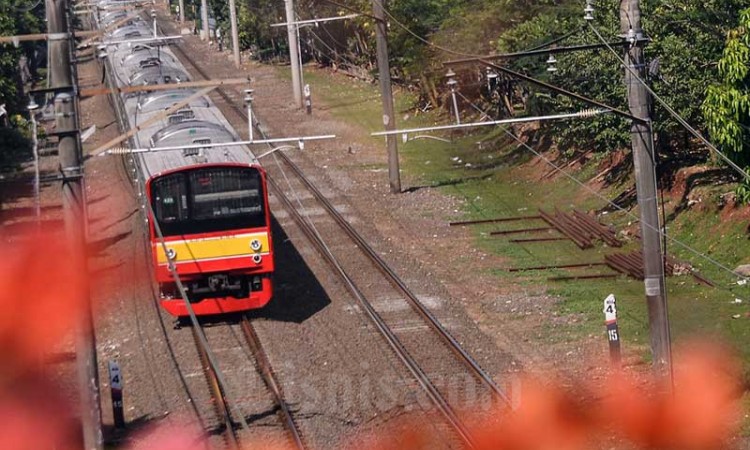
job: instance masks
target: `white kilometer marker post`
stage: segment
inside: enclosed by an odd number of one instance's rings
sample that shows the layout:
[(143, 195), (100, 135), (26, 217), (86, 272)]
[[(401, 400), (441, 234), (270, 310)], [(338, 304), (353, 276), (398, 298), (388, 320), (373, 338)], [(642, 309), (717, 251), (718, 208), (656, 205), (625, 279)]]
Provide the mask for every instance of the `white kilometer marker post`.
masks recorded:
[(603, 311), (605, 315), (605, 322), (609, 344), (610, 356), (612, 364), (616, 366), (620, 364), (621, 356), (621, 352), (619, 336), (619, 332), (617, 324), (617, 319), (616, 300), (614, 295), (610, 294), (605, 298)]
[(122, 389), (122, 376), (120, 371), (119, 364), (114, 359), (108, 362), (108, 367), (110, 382), (111, 395), (114, 423), (116, 428), (124, 428), (125, 426)]

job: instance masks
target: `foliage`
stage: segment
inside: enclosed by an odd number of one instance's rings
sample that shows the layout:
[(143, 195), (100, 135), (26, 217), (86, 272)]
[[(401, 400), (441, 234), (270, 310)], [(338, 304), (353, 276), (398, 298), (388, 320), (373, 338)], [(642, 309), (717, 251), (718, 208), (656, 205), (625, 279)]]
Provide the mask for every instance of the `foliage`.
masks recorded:
[(19, 162), (30, 155), (31, 151), (31, 146), (30, 141), (22, 132), (15, 128), (0, 127), (0, 153), (0, 170), (11, 169), (15, 169)]
[[(748, 140), (750, 134), (750, 8), (740, 11), (739, 26), (728, 33), (725, 48), (718, 64), (719, 82), (708, 87), (702, 109), (710, 136), (721, 150), (725, 151), (733, 161), (750, 169), (750, 157)], [(750, 203), (750, 182), (746, 178), (737, 188), (735, 192), (737, 201), (742, 204)]]
[(746, 165), (750, 164), (750, 159), (748, 139), (750, 135), (750, 56), (750, 8), (741, 11), (739, 18), (740, 25), (728, 33), (725, 47), (722, 56), (718, 64), (719, 82), (708, 87), (702, 109), (711, 138), (723, 150), (727, 151), (734, 161), (739, 164)]
[[(21, 98), (22, 90), (20, 84), (18, 64), (20, 56), (25, 54), (31, 62), (36, 60), (35, 49), (37, 45), (33, 42), (25, 42), (16, 47), (12, 44), (0, 44), (0, 104), (5, 103), (9, 114), (25, 111), (26, 99)], [(0, 0), (0, 35), (8, 36), (21, 34), (38, 33), (44, 28), (44, 3), (36, 0)]]
[[(447, 98), (442, 61), (491, 52), (514, 52), (536, 47), (573, 31), (580, 30), (555, 45), (598, 44), (598, 38), (589, 31), (583, 19), (582, 2), (578, 0), (380, 0), (386, 7), (392, 75), (396, 80), (421, 91), (421, 101), (441, 105)], [(645, 52), (649, 84), (682, 116), (699, 129), (716, 134), (722, 108), (735, 104), (742, 108), (750, 104), (739, 85), (734, 91), (725, 89), (721, 67), (741, 69), (740, 59), (750, 57), (750, 51), (740, 43), (749, 35), (737, 27), (737, 18), (747, 0), (641, 0), (643, 27), (649, 39)], [(375, 72), (375, 31), (371, 0), (300, 0), (297, 5), (300, 19), (349, 14), (355, 10), (364, 14), (351, 21), (301, 28), (303, 58), (315, 53), (317, 59), (345, 65), (356, 65)], [(609, 49), (601, 49), (560, 54), (555, 75), (546, 71), (546, 55), (502, 61), (510, 67), (623, 110), (628, 108), (623, 77), (624, 69)], [(483, 67), (468, 64), (458, 69), (461, 93), (476, 101), (510, 113), (517, 104), (522, 104), (528, 114), (577, 110), (588, 106), (506, 77), (501, 79), (501, 85), (512, 98), (488, 95)], [(542, 132), (552, 137), (561, 150), (571, 152), (593, 149), (602, 152), (628, 147), (630, 140), (628, 122), (613, 115), (601, 115), (590, 119), (543, 124)], [(285, 53), (288, 45), (284, 28), (271, 28), (270, 23), (286, 21), (282, 4), (249, 0), (238, 3), (241, 48), (253, 48), (260, 57)], [(674, 159), (694, 145), (685, 131), (662, 108), (654, 107), (652, 114), (661, 149), (666, 149)], [(593, 24), (609, 42), (619, 42), (621, 33), (618, 7), (614, 2), (597, 2)], [(730, 139), (741, 135), (746, 141), (747, 123), (723, 120), (722, 133)], [(215, 4), (214, 13), (223, 28), (228, 29), (226, 5)], [(735, 60), (718, 64), (723, 51), (736, 55)], [(723, 45), (728, 32), (734, 29), (734, 39)], [(713, 107), (700, 107), (707, 95)], [(622, 56), (623, 48), (616, 44), (614, 51)]]
[[(647, 80), (658, 94), (689, 122), (703, 129), (700, 101), (704, 96), (705, 87), (716, 77), (708, 68), (717, 61), (721, 53), (720, 37), (732, 26), (732, 17), (743, 6), (743, 2), (735, 0), (669, 0), (665, 1), (645, 0), (641, 3), (644, 30), (650, 41), (646, 48)], [(545, 55), (514, 62), (516, 67), (535, 77), (545, 79), (563, 88), (580, 93), (615, 107), (627, 110), (625, 90), (622, 80), (624, 69), (616, 57), (607, 49), (557, 55), (557, 73), (551, 77), (546, 72)], [(598, 116), (585, 121), (548, 123), (543, 126), (562, 149), (574, 151), (593, 148), (599, 151), (609, 151), (629, 145), (628, 122), (612, 116)], [(498, 51), (518, 51), (538, 45), (583, 25), (581, 2), (563, 2), (573, 8), (554, 7), (522, 22), (500, 36)], [(686, 150), (681, 127), (659, 108), (654, 108), (653, 114), (655, 131), (662, 137), (661, 146), (673, 153)], [(530, 100), (532, 111), (570, 111), (584, 106), (562, 96), (544, 93), (534, 87)], [(618, 42), (621, 34), (617, 8), (600, 5), (596, 8), (594, 25), (609, 42)], [(557, 45), (571, 45), (583, 43), (598, 43), (597, 37), (585, 29)], [(614, 49), (618, 55), (622, 55), (621, 46)]]

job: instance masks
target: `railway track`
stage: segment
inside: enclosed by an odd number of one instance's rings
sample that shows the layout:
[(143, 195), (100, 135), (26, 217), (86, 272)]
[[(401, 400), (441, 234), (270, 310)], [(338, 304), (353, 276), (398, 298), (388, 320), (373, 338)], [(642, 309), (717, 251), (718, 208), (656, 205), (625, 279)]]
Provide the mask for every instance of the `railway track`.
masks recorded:
[[(196, 350), (206, 377), (206, 381), (211, 392), (210, 399), (200, 399), (192, 392), (184, 369), (187, 365), (178, 355), (173, 342), (179, 340), (179, 336), (174, 336), (174, 331), (170, 332), (171, 325), (167, 325), (165, 316), (158, 303), (158, 293), (152, 284), (150, 289), (154, 311), (158, 318), (161, 331), (168, 348), (169, 355), (178, 374), (185, 394), (192, 410), (207, 438), (217, 433), (222, 435), (227, 447), (233, 450), (239, 448), (238, 439), (233, 426), (226, 398), (221, 390), (215, 373), (212, 369), (208, 359), (206, 350), (200, 342), (196, 330), (192, 328), (192, 334)], [(122, 156), (121, 163), (122, 173), (127, 185), (134, 189), (132, 194), (137, 203), (142, 195), (139, 192), (137, 180), (133, 180), (132, 175), (137, 173), (133, 160)], [(207, 418), (197, 405), (204, 400), (209, 400), (215, 409), (218, 426), (214, 426), (213, 421)], [(139, 236), (143, 247), (142, 255), (144, 267), (150, 267), (152, 263), (149, 254), (147, 237), (142, 231)], [(117, 102), (112, 102), (119, 120), (122, 113)], [(121, 123), (121, 128), (125, 126)]]
[[(220, 434), (227, 448), (234, 450), (241, 448), (242, 435), (238, 431), (238, 422), (246, 428), (246, 419), (234, 420), (229, 397), (222, 387), (221, 379), (214, 369), (209, 356), (209, 350), (200, 338), (198, 327), (202, 329), (204, 335), (213, 333), (205, 333), (206, 329), (199, 323), (197, 327), (189, 326), (204, 375), (210, 391), (209, 401), (215, 410), (216, 416), (215, 420), (208, 419), (204, 411), (198, 409), (198, 400), (192, 393), (184, 372), (181, 368), (187, 366), (178, 356), (171, 341), (181, 338), (169, 332), (165, 317), (158, 304), (158, 292), (151, 286), (153, 302), (172, 362), (176, 368), (189, 403), (201, 427), (205, 432), (207, 437)], [(288, 437), (292, 447), (302, 450), (306, 448), (301, 437), (301, 433), (294, 420), (289, 406), (286, 401), (270, 362), (266, 355), (250, 320), (245, 314), (240, 319), (240, 327), (246, 345), (250, 352), (247, 359), (262, 379), (274, 402), (273, 409), (277, 410), (288, 433)], [(139, 176), (136, 166), (132, 158), (123, 157), (121, 160), (122, 176), (133, 189), (132, 193), (137, 202), (142, 199), (143, 195), (139, 181), (133, 179), (133, 175)], [(121, 130), (127, 128), (121, 105), (110, 97), (110, 102), (116, 113)], [(235, 338), (238, 336), (230, 323), (210, 328), (221, 328)], [(145, 267), (151, 267), (151, 262), (147, 248), (144, 248)], [(241, 405), (235, 405), (234, 411), (242, 411)], [(142, 235), (144, 247), (147, 247), (147, 239)], [(232, 367), (230, 364), (220, 364), (220, 367)], [(224, 337), (217, 340), (225, 340), (229, 336)]]
[[(232, 449), (241, 448), (240, 443), (248, 437), (248, 431), (252, 442), (268, 441), (267, 431), (260, 433), (252, 433), (245, 420), (237, 416), (255, 408), (245, 408), (242, 403), (268, 404), (267, 398), (263, 398), (257, 390), (258, 384), (251, 381), (248, 372), (253, 371), (262, 378), (262, 383), (267, 389), (273, 406), (265, 411), (277, 411), (286, 432), (286, 436), (272, 436), (277, 440), (288, 440), (289, 447), (304, 450), (306, 446), (269, 360), (266, 355), (249, 318), (245, 315), (240, 315), (238, 324), (230, 323), (216, 324), (203, 329), (224, 373), (226, 381), (236, 389), (234, 393), (226, 393), (209, 361), (208, 356), (198, 338), (196, 328), (191, 326), (199, 352), (205, 373), (211, 389), (214, 406), (222, 422), (221, 430), (228, 447)], [(240, 386), (242, 395), (236, 392)], [(241, 365), (248, 362), (252, 367)], [(239, 396), (244, 400), (240, 403)]]
[[(289, 189), (297, 199), (297, 205), (290, 199), (290, 195), (277, 183), (270, 167), (266, 165), (269, 175), (269, 185), (278, 198), (310, 241), (341, 279), (362, 310), (442, 416), (464, 446), (473, 447), (474, 442), (469, 429), (460, 416), (460, 410), (474, 409), (490, 400), (489, 411), (496, 402), (508, 403), (507, 398), (490, 377), (460, 345), (441, 322), (428, 310), (406, 284), (308, 178), (297, 164), (281, 152), (277, 152), (279, 159), (289, 170), (282, 173)], [(239, 99), (220, 88), (218, 92), (224, 105), (219, 104), (220, 109), (229, 109), (239, 120), (233, 123), (247, 123), (247, 117)], [(319, 221), (317, 225), (299, 211), (312, 209), (311, 201), (321, 206), (326, 211), (329, 222)], [(202, 78), (211, 79), (211, 75), (177, 44), (174, 49)], [(307, 191), (304, 205), (297, 194)], [(335, 248), (327, 246), (326, 242), (336, 242)], [(379, 279), (373, 279), (372, 273), (380, 273)], [(287, 176), (290, 171), (295, 181)], [(256, 127), (259, 133), (263, 133), (260, 127)]]
[[(159, 316), (160, 323), (174, 364), (178, 369), (187, 397), (198, 420), (208, 436), (221, 435), (226, 447), (233, 450), (241, 448), (242, 435), (238, 431), (238, 421), (233, 418), (229, 397), (223, 390), (217, 374), (214, 370), (208, 356), (208, 351), (199, 338), (198, 329), (189, 324), (195, 347), (210, 393), (210, 402), (215, 411), (216, 417), (212, 420), (202, 416), (197, 406), (198, 399), (193, 396), (183, 373), (179, 368), (187, 364), (181, 362), (169, 341), (181, 338), (170, 334), (164, 316), (158, 304), (158, 293), (152, 288), (153, 300), (155, 311)], [(293, 447), (302, 450), (306, 448), (302, 439), (301, 433), (292, 416), (291, 409), (286, 401), (271, 364), (254, 329), (251, 320), (245, 315), (241, 315), (239, 324), (246, 347), (250, 350), (250, 357), (246, 358), (261, 377), (274, 402), (274, 409), (278, 410), (281, 420), (288, 432), (288, 438)], [(205, 327), (204, 332), (214, 343), (231, 342), (238, 344), (235, 348), (239, 348), (242, 344), (235, 334), (231, 324), (211, 325), (209, 333)], [(237, 361), (221, 361), (220, 367), (232, 367)], [(147, 248), (144, 254), (146, 267), (150, 266)], [(130, 172), (127, 164), (123, 164), (123, 169), (126, 174)], [(242, 411), (241, 405), (236, 405), (234, 411)], [(147, 242), (144, 236), (144, 247)]]
[(265, 384), (271, 392), (279, 408), (279, 413), (282, 417), (293, 444), (298, 449), (303, 450), (305, 447), (299, 430), (289, 407), (284, 397), (282, 389), (273, 370), (272, 366), (253, 327), (251, 322), (247, 315), (243, 315), (240, 324), (244, 337), (254, 356), (257, 363), (258, 370), (262, 374)]

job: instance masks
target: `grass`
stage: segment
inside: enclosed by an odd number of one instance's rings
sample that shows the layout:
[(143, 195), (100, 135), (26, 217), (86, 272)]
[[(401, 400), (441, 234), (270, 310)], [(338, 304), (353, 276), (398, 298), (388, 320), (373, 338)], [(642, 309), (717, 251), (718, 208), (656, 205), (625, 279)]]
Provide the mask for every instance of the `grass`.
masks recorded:
[[(534, 155), (521, 148), (499, 128), (486, 128), (471, 134), (455, 133), (445, 142), (429, 139), (415, 139), (399, 145), (402, 171), (407, 181), (418, 186), (434, 186), (445, 194), (465, 200), (464, 215), (466, 220), (535, 214), (538, 208), (567, 210), (574, 207), (585, 210), (603, 207), (605, 202), (563, 176), (540, 182), (541, 175), (551, 169), (520, 164), (530, 161)], [(667, 250), (676, 257), (690, 261), (705, 275), (717, 281), (719, 288), (703, 287), (687, 276), (668, 278), (667, 285), (672, 335), (678, 343), (695, 334), (718, 336), (733, 345), (742, 356), (746, 369), (750, 371), (750, 328), (744, 315), (750, 300), (749, 286), (741, 287), (732, 284), (735, 280), (731, 274), (671, 242)], [(619, 323), (623, 344), (648, 359), (648, 323), (643, 282), (625, 278), (550, 283), (547, 277), (569, 273), (562, 269), (513, 273), (498, 268), (494, 273), (500, 281), (541, 287), (549, 294), (559, 296), (558, 313), (582, 317), (584, 322), (572, 325), (566, 336), (572, 340), (594, 333), (604, 334), (602, 306), (603, 299), (612, 292), (617, 296)], [(703, 206), (704, 210), (689, 209), (668, 225), (671, 236), (731, 268), (738, 264), (750, 262), (750, 242), (743, 221), (722, 221), (712, 206)], [(507, 268), (570, 262), (600, 261), (611, 249), (600, 247), (584, 252), (568, 241), (518, 245), (503, 238), (490, 237), (488, 231), (543, 225), (538, 221), (521, 221), (473, 227), (477, 246), (505, 258)], [(377, 86), (339, 77), (307, 71), (304, 79), (313, 86), (313, 92), (335, 117), (360, 126), (365, 134), (382, 129), (382, 112)], [(448, 119), (429, 113), (416, 115), (410, 108), (413, 99), (407, 94), (397, 94), (398, 128), (419, 127), (446, 123)], [(693, 193), (704, 198), (704, 205), (711, 205), (720, 193), (730, 189), (725, 186), (718, 188), (704, 188)], [(618, 212), (608, 219), (620, 226), (637, 220)], [(593, 163), (574, 175), (585, 181), (595, 174), (595, 169)], [(612, 198), (625, 186), (616, 186), (604, 196)], [(630, 242), (623, 250), (630, 251), (638, 248), (638, 242)], [(599, 268), (578, 270), (582, 273), (606, 272)], [(732, 303), (736, 297), (747, 299), (742, 304)]]

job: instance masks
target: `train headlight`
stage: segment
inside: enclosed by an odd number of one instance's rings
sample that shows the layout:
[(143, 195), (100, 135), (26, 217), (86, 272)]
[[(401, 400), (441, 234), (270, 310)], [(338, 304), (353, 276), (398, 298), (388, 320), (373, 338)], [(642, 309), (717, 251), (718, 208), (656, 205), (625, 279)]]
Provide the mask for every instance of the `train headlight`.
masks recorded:
[(259, 254), (254, 254), (252, 257), (253, 262), (256, 264), (260, 264), (262, 260), (262, 256)]
[(170, 260), (174, 260), (176, 258), (177, 254), (177, 253), (174, 249), (170, 248), (168, 248), (166, 254), (167, 252), (167, 256)]
[(260, 241), (257, 239), (255, 239), (251, 241), (250, 246), (252, 250), (256, 251), (256, 252), (261, 250), (262, 245)]

